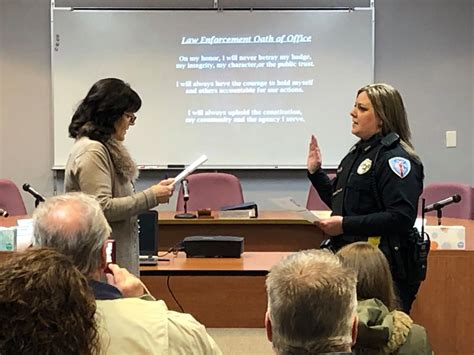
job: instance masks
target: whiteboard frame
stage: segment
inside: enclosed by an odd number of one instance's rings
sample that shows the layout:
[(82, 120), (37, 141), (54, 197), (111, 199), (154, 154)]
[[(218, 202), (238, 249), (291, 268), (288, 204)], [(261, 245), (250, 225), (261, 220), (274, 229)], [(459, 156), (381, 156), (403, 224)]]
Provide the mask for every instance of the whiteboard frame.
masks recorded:
[[(148, 11), (152, 12), (167, 11), (175, 11), (179, 12), (192, 11), (227, 11), (238, 12), (251, 11), (266, 12), (270, 11), (279, 12), (311, 11), (328, 12), (372, 11), (371, 35), (372, 39), (371, 54), (371, 82), (373, 83), (375, 79), (375, 0), (370, 0), (370, 7), (344, 7), (330, 8), (326, 7), (322, 8), (315, 7), (293, 8), (260, 8), (256, 9), (250, 8), (235, 8), (227, 9), (219, 8), (218, 4), (218, 0), (214, 0), (214, 8), (144, 8), (122, 7), (118, 8), (108, 7), (55, 7), (55, 0), (51, 0), (50, 15), (51, 55), (50, 65), (51, 67), (51, 107), (54, 107), (54, 80), (53, 76), (55, 43), (54, 32), (54, 11), (76, 11), (99, 12), (119, 12), (126, 11), (131, 12), (135, 11), (139, 12)], [(226, 170), (305, 170), (307, 165), (275, 165), (271, 166), (251, 165), (207, 165), (201, 169), (212, 170), (218, 169)], [(175, 165), (138, 165), (139, 170), (160, 170), (177, 169)], [(52, 171), (65, 170), (65, 165), (52, 165)], [(323, 164), (323, 169), (335, 169), (338, 165), (329, 164), (327, 165)], [(53, 110), (53, 116), (52, 135), (54, 138), (54, 127), (55, 119)], [(55, 149), (53, 139), (53, 161), (55, 161), (54, 155)]]

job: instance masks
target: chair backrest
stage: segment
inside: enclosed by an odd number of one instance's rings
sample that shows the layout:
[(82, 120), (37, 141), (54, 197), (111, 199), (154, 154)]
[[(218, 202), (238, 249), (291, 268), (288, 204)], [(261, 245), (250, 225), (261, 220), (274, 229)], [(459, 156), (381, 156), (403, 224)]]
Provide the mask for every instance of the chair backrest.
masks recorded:
[(20, 193), (16, 185), (11, 180), (5, 179), (0, 179), (0, 207), (8, 212), (10, 216), (26, 215), (27, 213), (24, 202)]
[[(218, 210), (224, 206), (239, 204), (244, 202), (241, 184), (238, 178), (233, 175), (225, 173), (199, 173), (188, 176), (189, 199), (187, 203), (187, 209), (190, 211), (209, 208), (212, 210)], [(176, 211), (184, 211), (183, 191), (181, 185), (177, 199)]]
[[(326, 211), (331, 209), (323, 202), (319, 196), (319, 195), (315, 188), (310, 184), (308, 194), (307, 200), (306, 207), (309, 210), (313, 210)], [(328, 174), (328, 177), (332, 180), (335, 176), (335, 174)]]
[[(473, 189), (470, 185), (459, 183), (434, 183), (426, 186), (423, 191), (419, 204), (418, 214), (421, 215), (421, 199), (424, 198), (427, 206), (443, 199), (448, 198), (456, 194), (461, 195), (461, 201), (458, 203), (454, 203), (443, 208), (442, 213), (443, 217), (459, 218), (466, 219), (474, 219), (474, 194)], [(432, 211), (427, 215), (436, 215), (436, 211)]]

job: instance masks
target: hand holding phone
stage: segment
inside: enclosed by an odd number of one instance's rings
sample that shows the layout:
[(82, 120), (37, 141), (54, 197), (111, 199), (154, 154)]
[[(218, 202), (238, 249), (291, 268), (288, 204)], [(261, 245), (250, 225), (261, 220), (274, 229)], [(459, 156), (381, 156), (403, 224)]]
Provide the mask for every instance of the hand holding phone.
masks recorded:
[(106, 273), (107, 283), (119, 289), (124, 297), (139, 297), (147, 293), (145, 287), (141, 281), (127, 270), (120, 267), (116, 264), (111, 263), (107, 266), (110, 270), (110, 273)]
[(105, 273), (112, 273), (110, 269), (109, 268), (109, 264), (114, 263), (115, 265), (116, 261), (116, 253), (115, 240), (111, 239), (108, 239), (106, 243), (106, 267), (104, 270)]

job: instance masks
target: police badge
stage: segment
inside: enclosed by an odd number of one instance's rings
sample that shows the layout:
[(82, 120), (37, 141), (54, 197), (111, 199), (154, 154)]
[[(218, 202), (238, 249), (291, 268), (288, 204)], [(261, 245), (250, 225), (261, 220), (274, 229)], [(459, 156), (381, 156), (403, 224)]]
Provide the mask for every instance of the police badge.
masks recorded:
[(368, 171), (369, 171), (372, 165), (372, 160), (369, 160), (368, 158), (361, 162), (357, 169), (357, 173), (360, 175), (364, 174)]

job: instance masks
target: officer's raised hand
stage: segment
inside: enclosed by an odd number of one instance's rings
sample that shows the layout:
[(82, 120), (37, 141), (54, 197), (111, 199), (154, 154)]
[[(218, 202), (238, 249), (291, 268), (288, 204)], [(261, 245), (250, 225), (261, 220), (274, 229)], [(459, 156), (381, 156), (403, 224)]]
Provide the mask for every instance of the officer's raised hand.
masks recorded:
[(312, 134), (309, 146), (308, 156), (307, 161), (307, 165), (308, 171), (312, 174), (314, 173), (321, 168), (322, 162), (321, 154), (320, 151), (316, 137)]
[(336, 236), (342, 234), (343, 234), (343, 217), (341, 216), (332, 216), (328, 218), (315, 223), (324, 233), (330, 236)]

